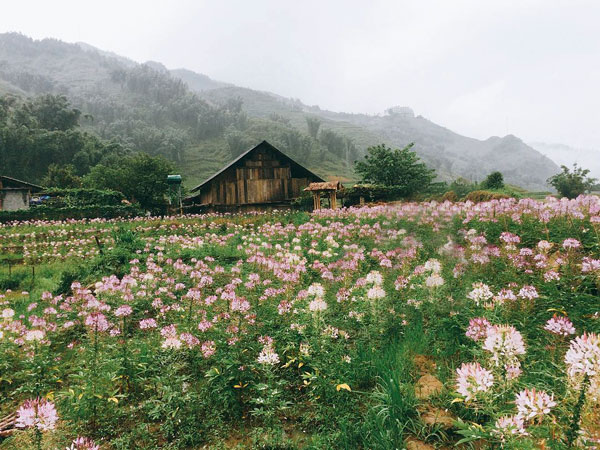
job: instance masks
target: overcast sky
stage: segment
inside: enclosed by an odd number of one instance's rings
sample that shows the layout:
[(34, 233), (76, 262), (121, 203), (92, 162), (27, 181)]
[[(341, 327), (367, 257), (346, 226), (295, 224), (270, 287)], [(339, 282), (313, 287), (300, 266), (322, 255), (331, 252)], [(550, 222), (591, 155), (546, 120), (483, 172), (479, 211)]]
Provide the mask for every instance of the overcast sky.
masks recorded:
[(4, 0), (0, 17), (0, 31), (18, 31), (37, 39), (53, 37), (70, 42), (82, 41), (141, 62), (149, 60), (160, 61), (169, 68), (185, 67), (223, 81), (301, 99), (305, 103), (337, 111), (376, 113), (395, 105), (411, 106), (415, 112), (462, 134), (483, 139), (493, 135), (515, 134), (526, 141), (554, 142), (600, 149), (600, 1), (596, 0), (497, 0), (382, 1), (372, 0), (291, 0), (168, 0), (105, 0), (98, 2), (75, 0)]

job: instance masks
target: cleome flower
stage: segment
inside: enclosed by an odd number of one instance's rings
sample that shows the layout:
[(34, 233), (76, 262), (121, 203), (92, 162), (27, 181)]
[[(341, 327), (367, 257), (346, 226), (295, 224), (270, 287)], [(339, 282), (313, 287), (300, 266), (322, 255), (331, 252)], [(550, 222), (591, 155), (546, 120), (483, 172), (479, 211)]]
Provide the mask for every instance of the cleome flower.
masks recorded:
[(487, 319), (483, 317), (471, 318), (466, 332), (466, 336), (475, 341), (478, 341), (487, 337), (489, 328), (492, 327), (491, 323)]
[(585, 333), (581, 336), (577, 337), (570, 342), (570, 347), (565, 356), (565, 362), (567, 366), (567, 372), (570, 377), (575, 377), (578, 375), (587, 375), (591, 378), (600, 375), (600, 337), (594, 333)]
[(525, 420), (529, 420), (536, 419), (541, 420), (545, 415), (549, 414), (552, 408), (556, 406), (553, 395), (549, 395), (544, 391), (539, 391), (534, 388), (530, 389), (525, 389), (516, 394), (515, 402), (518, 410), (518, 415)]
[(264, 346), (258, 356), (257, 361), (259, 364), (268, 365), (275, 365), (279, 363), (280, 359), (278, 355), (273, 348), (272, 343)]
[(477, 306), (493, 297), (493, 294), (488, 285), (481, 282), (476, 282), (478, 283), (473, 283), (473, 288), (471, 292), (466, 296), (475, 302)]
[(71, 444), (69, 447), (66, 447), (66, 450), (99, 450), (100, 446), (95, 443), (92, 439), (85, 437), (77, 437)]
[(575, 329), (571, 321), (566, 317), (558, 316), (555, 314), (552, 318), (547, 321), (544, 327), (544, 329), (554, 334), (561, 336), (566, 336), (570, 335), (575, 334)]
[(507, 368), (510, 367), (520, 367), (519, 355), (525, 355), (525, 346), (521, 334), (514, 327), (507, 325), (496, 325), (488, 328), (488, 334), (483, 344), (483, 348), (492, 354), (491, 359), (495, 366)]
[(524, 427), (524, 420), (521, 416), (517, 415), (513, 415), (509, 416), (504, 416), (499, 418), (496, 422), (494, 428), (493, 433), (501, 436), (503, 441), (510, 436), (524, 436), (528, 435), (528, 434)]
[(16, 420), (16, 428), (36, 428), (41, 431), (53, 430), (58, 419), (58, 415), (53, 403), (39, 397), (35, 399), (26, 400), (18, 410)]
[(565, 361), (570, 384), (578, 390), (586, 375), (589, 379), (589, 385), (587, 389), (588, 397), (595, 401), (600, 401), (600, 336), (594, 333), (585, 333), (581, 336), (577, 337), (570, 342), (570, 346), (565, 356)]
[(488, 370), (484, 368), (478, 363), (464, 363), (456, 371), (457, 375), (456, 380), (456, 386), (457, 392), (463, 396), (467, 402), (468, 401), (476, 397), (481, 392), (487, 392), (493, 384), (494, 380), (493, 374)]

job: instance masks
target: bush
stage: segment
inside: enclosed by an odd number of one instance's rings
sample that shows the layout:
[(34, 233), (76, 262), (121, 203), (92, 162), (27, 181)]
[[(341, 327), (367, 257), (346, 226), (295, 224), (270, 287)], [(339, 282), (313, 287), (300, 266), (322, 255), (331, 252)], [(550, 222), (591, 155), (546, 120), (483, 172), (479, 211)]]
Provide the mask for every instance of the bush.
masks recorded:
[(486, 179), (482, 183), (482, 187), (485, 189), (493, 190), (504, 189), (504, 181), (502, 173), (498, 171), (495, 171), (488, 175)]
[(54, 220), (103, 218), (107, 219), (119, 217), (133, 217), (142, 215), (142, 211), (136, 205), (125, 205), (105, 206), (90, 205), (88, 206), (82, 206), (62, 207), (56, 208), (49, 206), (40, 206), (29, 209), (13, 211), (0, 211), (0, 223), (31, 220)]
[(363, 184), (359, 185), (356, 185), (341, 192), (340, 196), (346, 200), (348, 204), (358, 204), (361, 196), (368, 202), (379, 201), (390, 201), (397, 200), (403, 197), (403, 192), (402, 188), (393, 186), (374, 185), (368, 184)]
[(475, 203), (501, 199), (511, 198), (511, 196), (503, 193), (484, 190), (478, 190), (470, 192), (465, 198), (464, 201), (470, 201)]
[(588, 177), (590, 171), (577, 166), (578, 165), (574, 163), (572, 171), (567, 167), (563, 165), (561, 166), (562, 172), (551, 177), (546, 181), (557, 190), (561, 196), (566, 197), (571, 199), (590, 191), (598, 180)]
[(402, 149), (393, 150), (383, 144), (367, 148), (367, 154), (364, 159), (355, 163), (355, 172), (361, 176), (363, 182), (386, 186), (394, 187), (399, 195), (403, 197), (410, 197), (414, 194), (427, 191), (432, 181), (435, 177), (435, 170), (429, 169), (419, 158), (415, 152), (411, 151), (413, 143)]
[(69, 189), (54, 188), (45, 190), (43, 194), (52, 197), (47, 203), (52, 206), (57, 207), (92, 206), (111, 206), (122, 205), (125, 197), (121, 192), (110, 190), (103, 190), (87, 188), (75, 188)]
[(446, 194), (445, 192), (441, 198), (442, 203), (443, 202), (445, 201), (456, 202), (458, 201), (458, 197), (456, 193), (453, 191), (447, 191)]

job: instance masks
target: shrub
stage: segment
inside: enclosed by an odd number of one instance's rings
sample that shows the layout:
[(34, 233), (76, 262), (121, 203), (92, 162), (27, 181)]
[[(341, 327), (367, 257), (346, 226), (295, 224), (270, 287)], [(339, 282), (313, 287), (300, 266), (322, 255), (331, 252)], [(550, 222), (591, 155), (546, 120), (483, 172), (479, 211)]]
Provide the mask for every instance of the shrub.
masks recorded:
[(465, 201), (470, 201), (475, 203), (488, 201), (493, 200), (510, 198), (510, 196), (506, 194), (502, 193), (484, 190), (471, 191), (465, 198)]
[(496, 190), (504, 188), (504, 181), (502, 173), (498, 171), (495, 171), (488, 175), (486, 179), (482, 183), (482, 187), (485, 189)]

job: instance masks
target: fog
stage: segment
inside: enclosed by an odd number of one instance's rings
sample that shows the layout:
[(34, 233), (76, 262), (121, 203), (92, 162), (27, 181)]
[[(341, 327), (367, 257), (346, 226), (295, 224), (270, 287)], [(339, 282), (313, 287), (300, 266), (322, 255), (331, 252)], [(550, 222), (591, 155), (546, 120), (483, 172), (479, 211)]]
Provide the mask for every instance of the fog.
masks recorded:
[(191, 1), (120, 1), (88, 2), (61, 0), (3, 2), (0, 31), (18, 31), (37, 39), (52, 37), (71, 42), (82, 41), (139, 61), (158, 60), (170, 68), (184, 67), (223, 81), (301, 99), (305, 103), (337, 111), (377, 113), (392, 105), (409, 105), (415, 112), (464, 135), (485, 139), (493, 135), (515, 134), (527, 142), (561, 143), (580, 148), (600, 149), (600, 90), (597, 85), (600, 78), (600, 2), (592, 1), (386, 1)]

